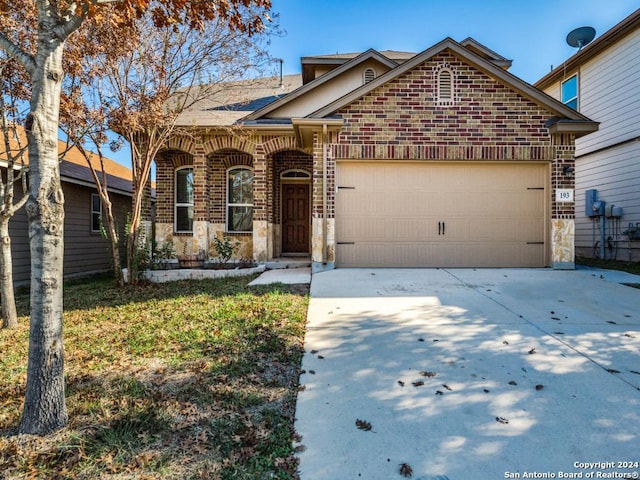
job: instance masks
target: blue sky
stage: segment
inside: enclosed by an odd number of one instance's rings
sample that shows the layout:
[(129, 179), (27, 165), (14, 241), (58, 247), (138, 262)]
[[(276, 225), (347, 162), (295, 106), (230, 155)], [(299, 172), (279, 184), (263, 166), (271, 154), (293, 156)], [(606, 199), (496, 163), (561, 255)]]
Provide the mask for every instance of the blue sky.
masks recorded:
[[(558, 66), (578, 50), (566, 44), (566, 35), (576, 27), (591, 26), (596, 29), (596, 38), (640, 7), (638, 0), (350, 0), (272, 0), (273, 11), (279, 13), (280, 26), (287, 33), (272, 40), (270, 50), (273, 56), (284, 60), (284, 74), (300, 73), (300, 57), (336, 53), (360, 52), (370, 49), (421, 52), (447, 37), (460, 41), (470, 36), (494, 51), (514, 61), (510, 72), (532, 84), (551, 70), (551, 65)], [(126, 148), (110, 157), (126, 165), (131, 165)]]
[(298, 73), (300, 69), (299, 58), (303, 56), (364, 51), (368, 49), (421, 52), (447, 37), (460, 41), (470, 36), (500, 54), (513, 60), (512, 73), (532, 84), (549, 71), (551, 65), (557, 66), (577, 50), (565, 43), (566, 35), (574, 28), (587, 25), (595, 28), (597, 37), (640, 7), (638, 0), (398, 0), (392, 1), (370, 0), (272, 0), (273, 11), (280, 13), (280, 25), (288, 34), (272, 41), (271, 55), (284, 59), (284, 73)]

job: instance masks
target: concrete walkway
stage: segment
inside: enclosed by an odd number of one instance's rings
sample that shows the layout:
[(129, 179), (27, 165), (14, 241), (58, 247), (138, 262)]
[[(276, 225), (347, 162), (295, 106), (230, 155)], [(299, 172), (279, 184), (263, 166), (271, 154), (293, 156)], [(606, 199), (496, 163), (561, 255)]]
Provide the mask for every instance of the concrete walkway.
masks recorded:
[[(414, 269), (340, 269), (313, 275), (301, 384), (305, 387), (298, 396), (296, 429), (305, 449), (299, 453), (301, 480), (364, 479), (372, 480), (402, 478), (401, 468), (415, 480), (490, 480), (508, 478), (614, 478), (602, 474), (639, 472), (633, 462), (640, 462), (640, 291), (617, 282), (640, 282), (640, 277), (616, 275), (597, 270), (557, 271), (542, 269)], [(631, 462), (631, 468), (622, 468), (616, 462)]]
[(249, 286), (280, 283), (287, 284), (309, 284), (311, 281), (311, 267), (305, 267), (301, 268), (279, 269), (267, 270), (249, 284)]

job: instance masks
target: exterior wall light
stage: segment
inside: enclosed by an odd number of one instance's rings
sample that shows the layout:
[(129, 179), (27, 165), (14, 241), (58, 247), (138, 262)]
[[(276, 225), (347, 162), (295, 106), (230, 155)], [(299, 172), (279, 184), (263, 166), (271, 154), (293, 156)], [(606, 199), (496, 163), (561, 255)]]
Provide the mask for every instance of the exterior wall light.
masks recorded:
[(574, 167), (570, 166), (564, 166), (563, 169), (563, 173), (565, 177), (569, 178), (573, 178), (574, 176), (575, 171)]

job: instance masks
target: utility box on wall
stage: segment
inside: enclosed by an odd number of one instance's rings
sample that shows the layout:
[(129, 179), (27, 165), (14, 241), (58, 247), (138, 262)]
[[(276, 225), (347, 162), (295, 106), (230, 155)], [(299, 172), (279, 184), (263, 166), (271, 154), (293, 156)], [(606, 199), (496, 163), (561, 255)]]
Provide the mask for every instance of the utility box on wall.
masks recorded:
[(598, 217), (604, 215), (604, 202), (598, 201), (597, 198), (597, 189), (590, 189), (585, 191), (585, 215), (588, 217)]

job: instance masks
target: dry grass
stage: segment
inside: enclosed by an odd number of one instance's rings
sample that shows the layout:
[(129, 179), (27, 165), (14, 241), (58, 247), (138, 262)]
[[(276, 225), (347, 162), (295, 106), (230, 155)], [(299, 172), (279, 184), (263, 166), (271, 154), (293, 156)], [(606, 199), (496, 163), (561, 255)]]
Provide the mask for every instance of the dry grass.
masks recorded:
[(26, 371), (28, 332), (26, 305), (29, 297), (19, 296), (20, 328), (0, 334), (0, 478), (109, 479), (225, 479), (296, 478), (297, 463), (293, 453), (293, 422), (308, 300), (307, 286), (246, 288), (249, 278), (187, 282), (119, 289), (103, 278), (65, 287), (65, 335), (67, 398), (70, 420), (68, 428), (47, 437), (15, 435), (23, 400)]

